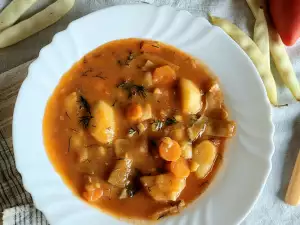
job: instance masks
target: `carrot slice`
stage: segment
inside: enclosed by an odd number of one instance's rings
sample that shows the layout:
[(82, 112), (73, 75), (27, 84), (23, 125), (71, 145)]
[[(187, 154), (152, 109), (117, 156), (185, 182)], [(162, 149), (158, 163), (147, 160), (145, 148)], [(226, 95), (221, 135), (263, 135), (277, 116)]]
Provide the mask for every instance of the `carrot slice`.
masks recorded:
[(177, 161), (172, 161), (174, 162), (169, 163), (168, 167), (169, 171), (173, 173), (176, 177), (181, 178), (185, 178), (189, 176), (190, 172), (189, 166), (187, 162), (184, 158), (180, 157)]
[(163, 137), (159, 146), (159, 153), (161, 157), (162, 158), (167, 161), (175, 161), (179, 159), (181, 154), (181, 149), (179, 143), (175, 141), (168, 137)]
[(133, 104), (130, 104), (126, 110), (126, 116), (130, 121), (134, 121), (135, 122), (142, 118), (143, 114), (143, 110), (141, 105), (136, 103), (131, 103)]
[(168, 65), (164, 65), (166, 66), (162, 66), (155, 69), (152, 76), (154, 85), (155, 84), (164, 85), (168, 85), (173, 83), (176, 79), (176, 72)]

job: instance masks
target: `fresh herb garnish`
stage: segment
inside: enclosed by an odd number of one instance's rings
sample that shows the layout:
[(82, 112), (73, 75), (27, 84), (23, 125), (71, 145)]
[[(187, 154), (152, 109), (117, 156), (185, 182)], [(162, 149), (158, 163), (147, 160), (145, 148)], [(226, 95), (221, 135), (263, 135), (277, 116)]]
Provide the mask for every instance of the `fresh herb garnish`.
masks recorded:
[(65, 112), (65, 113), (67, 117), (67, 118), (71, 120), (70, 115), (69, 117), (68, 112)]
[(190, 117), (190, 125), (193, 125), (198, 119), (197, 115), (196, 114), (192, 114)]
[(123, 64), (121, 60), (117, 60), (117, 64), (120, 66), (124, 65)]
[(141, 85), (135, 85), (134, 88), (137, 94), (142, 97), (145, 98), (147, 97), (145, 96), (147, 96), (145, 87)]
[(68, 142), (68, 152), (70, 152), (71, 142), (72, 136), (70, 136)]
[(77, 133), (79, 132), (75, 129), (71, 128), (69, 129), (73, 131), (73, 132)]
[(117, 88), (121, 88), (128, 92), (128, 97), (130, 100), (133, 96), (137, 95), (143, 98), (146, 98), (147, 94), (147, 92), (146, 88), (142, 85), (137, 85), (129, 81), (124, 81), (117, 85)]
[(176, 124), (177, 122), (177, 120), (173, 117), (171, 118), (167, 118), (165, 122), (166, 127), (167, 126), (170, 126)]
[(164, 124), (163, 121), (159, 120), (155, 120), (152, 124), (152, 130), (157, 131), (161, 130)]
[(79, 117), (79, 123), (84, 127), (82, 128), (86, 128), (84, 129), (88, 128), (90, 122), (93, 117), (90, 115), (86, 115), (88, 116), (83, 116)]
[(131, 127), (128, 132), (128, 136), (132, 137), (136, 132), (137, 134), (137, 131), (135, 129)]
[(116, 106), (117, 100), (115, 100), (112, 105), (114, 108), (115, 104)]
[(107, 78), (107, 77), (100, 75), (96, 75), (92, 77), (103, 79), (101, 80), (106, 80)]
[(156, 219), (159, 220), (167, 216), (169, 214), (167, 213), (161, 215)]
[(94, 69), (90, 68), (86, 70), (81, 73), (81, 76), (87, 76), (87, 74), (93, 71), (93, 70)]
[(159, 48), (161, 47), (157, 44), (153, 44), (152, 47)]
[(120, 66), (127, 65), (125, 66), (129, 66), (132, 60), (136, 57), (134, 53), (131, 51), (129, 51), (129, 53), (125, 60), (123, 60), (123, 61), (119, 59), (117, 60), (117, 64)]
[(80, 109), (82, 109), (82, 108), (90, 115), (91, 115), (90, 106), (87, 100), (81, 95), (80, 94), (79, 99)]
[(125, 62), (125, 65), (129, 65), (132, 60), (134, 59), (134, 55), (132, 51), (129, 51), (129, 56), (128, 54), (127, 58)]

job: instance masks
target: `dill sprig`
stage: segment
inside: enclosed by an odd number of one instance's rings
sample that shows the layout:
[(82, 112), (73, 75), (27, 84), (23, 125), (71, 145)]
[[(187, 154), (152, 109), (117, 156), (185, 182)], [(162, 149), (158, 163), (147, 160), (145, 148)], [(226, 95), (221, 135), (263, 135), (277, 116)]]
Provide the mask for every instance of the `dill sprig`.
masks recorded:
[(160, 120), (154, 120), (152, 124), (152, 129), (153, 131), (157, 131), (161, 130), (164, 124), (164, 122)]
[(167, 118), (165, 122), (166, 127), (167, 126), (170, 126), (176, 124), (177, 122), (177, 120), (173, 117), (169, 118)]
[(107, 77), (100, 75), (96, 75), (92, 77), (103, 79), (101, 80), (106, 80), (107, 78)]
[(86, 128), (84, 129), (88, 128), (90, 122), (93, 117), (94, 116), (88, 115), (87, 116), (83, 116), (79, 117), (79, 123), (84, 127), (82, 128)]
[(90, 110), (91, 108), (87, 100), (81, 95), (79, 97), (80, 110), (81, 109), (83, 108), (90, 116), (91, 114), (91, 110)]
[(128, 92), (128, 98), (131, 99), (132, 97), (137, 95), (143, 98), (146, 98), (147, 94), (147, 92), (146, 88), (142, 85), (137, 85), (132, 82), (128, 81), (124, 81), (117, 85), (117, 88), (121, 88)]
[(131, 137), (138, 132), (133, 128), (131, 127), (128, 131), (128, 136)]
[(190, 125), (193, 125), (198, 119), (197, 115), (196, 114), (192, 114), (189, 119), (190, 121), (189, 120)]
[(72, 137), (71, 135), (68, 140), (68, 152), (70, 152), (71, 145), (71, 141)]

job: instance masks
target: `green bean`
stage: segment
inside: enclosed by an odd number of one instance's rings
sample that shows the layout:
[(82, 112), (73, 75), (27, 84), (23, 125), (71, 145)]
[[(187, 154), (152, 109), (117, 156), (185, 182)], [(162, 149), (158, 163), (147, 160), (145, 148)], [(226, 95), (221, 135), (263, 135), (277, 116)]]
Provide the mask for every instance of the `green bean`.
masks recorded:
[(254, 34), (253, 39), (256, 44), (261, 51), (263, 55), (264, 55), (270, 69), (270, 55), (269, 36), (268, 27), (266, 19), (264, 15), (264, 11), (263, 9), (259, 9), (258, 11), (257, 18), (254, 28)]
[(218, 26), (224, 30), (245, 52), (250, 58), (256, 67), (261, 77), (265, 87), (269, 99), (272, 104), (276, 106), (278, 105), (277, 98), (277, 93), (276, 84), (270, 69), (265, 58), (260, 50), (250, 37), (248, 36), (241, 30), (235, 25), (229, 22), (228, 20), (216, 17), (211, 16), (211, 20), (212, 24)]
[(40, 12), (36, 14), (30, 18), (19, 23), (13, 26), (8, 28), (0, 33), (0, 49), (14, 44), (40, 31), (51, 25), (56, 22), (62, 17), (74, 6), (75, 0), (58, 0)]
[(0, 32), (5, 29), (9, 27), (15, 23), (23, 14), (26, 10), (30, 8), (37, 0), (13, 0), (0, 14)]
[[(298, 101), (300, 101), (300, 85), (295, 73), (293, 67), (280, 36), (277, 32), (273, 27), (269, 25), (268, 28), (269, 33), (270, 49), (271, 55), (272, 57), (277, 70), (284, 83), (290, 90), (293, 95), (296, 99)], [(259, 0), (246, 0), (255, 18), (257, 19), (259, 10)]]

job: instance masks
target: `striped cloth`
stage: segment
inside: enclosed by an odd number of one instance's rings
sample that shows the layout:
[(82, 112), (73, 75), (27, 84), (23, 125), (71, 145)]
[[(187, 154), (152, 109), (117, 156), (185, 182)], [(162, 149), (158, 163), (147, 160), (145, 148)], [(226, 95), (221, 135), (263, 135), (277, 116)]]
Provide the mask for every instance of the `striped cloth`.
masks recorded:
[(3, 74), (0, 74), (0, 145), (0, 212), (3, 212), (3, 221), (4, 225), (48, 225), (47, 221), (41, 212), (36, 209), (33, 205), (33, 202), (30, 194), (23, 188), (21, 176), (16, 168), (12, 145), (12, 129), (11, 127), (13, 110), (16, 98), (19, 88), (27, 73), (29, 62)]

